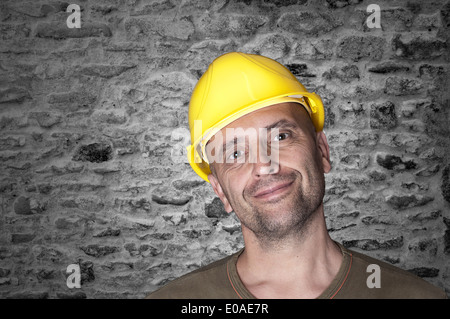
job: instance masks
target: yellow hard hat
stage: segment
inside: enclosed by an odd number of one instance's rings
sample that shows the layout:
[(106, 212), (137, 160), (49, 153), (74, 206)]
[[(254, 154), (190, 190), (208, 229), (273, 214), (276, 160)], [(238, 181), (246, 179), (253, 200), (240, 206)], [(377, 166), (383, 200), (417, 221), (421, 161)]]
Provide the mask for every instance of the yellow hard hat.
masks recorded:
[(189, 124), (191, 136), (191, 145), (187, 147), (189, 164), (200, 177), (209, 182), (208, 177), (210, 170), (205, 154), (205, 147), (210, 138), (220, 130), (235, 120), (249, 113), (271, 105), (287, 102), (293, 102), (301, 104), (308, 112), (317, 132), (322, 131), (324, 122), (324, 110), (322, 100), (317, 94), (308, 92), (305, 88), (288, 69), (279, 63), (269, 58), (263, 56), (238, 52), (232, 52), (220, 56), (211, 63), (196, 85), (192, 94), (189, 106)]

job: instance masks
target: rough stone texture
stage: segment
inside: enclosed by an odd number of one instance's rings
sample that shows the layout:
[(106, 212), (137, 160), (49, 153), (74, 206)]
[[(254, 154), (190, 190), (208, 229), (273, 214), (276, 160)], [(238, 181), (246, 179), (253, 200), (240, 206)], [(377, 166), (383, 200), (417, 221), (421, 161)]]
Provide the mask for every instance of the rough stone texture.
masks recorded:
[(447, 47), (447, 43), (439, 39), (425, 39), (419, 36), (408, 40), (403, 40), (400, 34), (394, 36), (392, 43), (392, 48), (396, 55), (407, 59), (433, 59), (438, 57), (442, 55), (446, 52)]
[(358, 67), (355, 65), (346, 65), (341, 67), (335, 66), (329, 71), (323, 73), (322, 77), (328, 80), (334, 79), (338, 79), (343, 82), (345, 83), (349, 83), (352, 81), (360, 78), (360, 73)]
[(299, 33), (307, 35), (315, 35), (327, 33), (334, 29), (343, 23), (338, 19), (337, 20), (338, 15), (333, 15), (330, 13), (325, 13), (310, 11), (300, 11), (298, 12), (292, 12), (283, 14), (277, 24), (280, 28), (286, 31), (295, 33)]
[(411, 160), (403, 160), (401, 157), (393, 155), (387, 154), (378, 154), (376, 158), (376, 162), (381, 166), (388, 170), (409, 170), (414, 169), (417, 167), (417, 163), (415, 161)]
[(100, 24), (94, 23), (88, 24), (84, 24), (82, 28), (74, 28), (70, 29), (65, 26), (64, 23), (59, 22), (57, 23), (46, 23), (38, 24), (36, 28), (36, 36), (38, 37), (59, 39), (72, 38), (98, 37), (103, 36), (110, 37), (112, 34), (110, 28), (105, 24)]
[(388, 101), (381, 104), (372, 104), (370, 112), (370, 127), (374, 129), (380, 128), (383, 129), (390, 129), (394, 128), (397, 124), (397, 119), (395, 111), (395, 106), (392, 102)]
[(86, 161), (98, 163), (104, 162), (110, 160), (112, 152), (111, 146), (98, 143), (95, 143), (87, 145), (83, 145), (77, 150), (72, 159), (74, 161)]
[[(346, 246), (386, 261), (418, 275), (450, 292), (450, 130), (449, 51), (450, 1), (381, 1), (381, 29), (370, 29), (366, 24), (368, 3), (360, 0), (236, 0), (80, 1), (81, 29), (69, 29), (66, 25), (68, 2), (43, 1), (2, 1), (0, 9), (0, 298), (141, 298), (168, 281), (238, 250), (243, 244), (239, 222), (233, 213), (228, 214), (209, 186), (192, 171), (186, 159), (186, 145), (189, 141), (187, 108), (193, 87), (210, 62), (223, 53), (234, 50), (267, 55), (285, 64), (305, 86), (322, 97), (326, 111), (325, 130), (330, 146), (333, 169), (326, 177), (325, 211), (327, 226), (332, 237)], [(68, 264), (80, 264), (82, 289), (70, 289), (66, 285)]]
[(205, 205), (205, 213), (207, 217), (212, 218), (222, 218), (227, 217), (228, 213), (226, 212), (220, 199), (218, 198), (214, 198), (214, 200), (210, 203)]
[(369, 72), (385, 74), (386, 73), (390, 73), (402, 71), (409, 71), (410, 68), (406, 65), (404, 64), (400, 64), (390, 61), (386, 62), (383, 62), (372, 67), (368, 69)]
[(374, 36), (368, 35), (362, 36), (350, 36), (342, 38), (340, 42), (337, 47), (337, 56), (343, 58), (352, 60), (357, 61), (364, 58), (368, 58), (372, 60), (381, 60), (385, 49), (386, 43), (385, 39), (381, 37)]
[(397, 77), (387, 77), (385, 84), (385, 88), (384, 92), (388, 94), (395, 95), (415, 95), (420, 93), (423, 86), (420, 80), (412, 79)]
[(441, 184), (442, 195), (446, 201), (450, 203), (450, 165), (447, 165), (443, 171), (442, 176), (442, 186)]

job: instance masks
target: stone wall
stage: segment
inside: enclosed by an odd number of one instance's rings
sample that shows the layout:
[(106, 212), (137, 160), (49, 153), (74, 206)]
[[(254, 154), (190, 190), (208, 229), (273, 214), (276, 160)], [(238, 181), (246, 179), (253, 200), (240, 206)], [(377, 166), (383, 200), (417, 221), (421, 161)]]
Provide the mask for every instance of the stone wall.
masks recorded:
[[(369, 0), (221, 0), (217, 1), (197, 0), (72, 0), (81, 7), (81, 28), (68, 28), (66, 9), (71, 2), (35, 0), (7, 0), (0, 3), (0, 208), (0, 298), (140, 298), (172, 279), (238, 250), (243, 244), (238, 220), (225, 212), (210, 186), (197, 177), (183, 157), (183, 145), (186, 141), (188, 101), (196, 81), (213, 59), (226, 52), (237, 51), (266, 55), (286, 65), (307, 88), (321, 95), (327, 108), (325, 130), (331, 147), (333, 170), (327, 175), (326, 218), (331, 236), (346, 246), (404, 268), (450, 292), (450, 156), (449, 53), (450, 1), (376, 1), (381, 9), (381, 28), (371, 28), (367, 25)], [(75, 263), (81, 268), (81, 288), (68, 289), (66, 267)]]

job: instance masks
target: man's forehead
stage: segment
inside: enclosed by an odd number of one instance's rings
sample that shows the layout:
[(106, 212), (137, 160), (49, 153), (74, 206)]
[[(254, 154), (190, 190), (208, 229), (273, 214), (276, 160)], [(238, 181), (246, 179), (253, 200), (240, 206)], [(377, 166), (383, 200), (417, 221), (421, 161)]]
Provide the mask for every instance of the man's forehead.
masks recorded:
[[(301, 128), (307, 126), (313, 127), (313, 125), (306, 110), (302, 106), (297, 103), (283, 103), (261, 109), (245, 115), (224, 127), (218, 132), (221, 138), (226, 136), (227, 140), (239, 135), (243, 135), (250, 136), (258, 133), (263, 129), (267, 130), (285, 128)], [(213, 142), (216, 136), (213, 136), (208, 142)]]

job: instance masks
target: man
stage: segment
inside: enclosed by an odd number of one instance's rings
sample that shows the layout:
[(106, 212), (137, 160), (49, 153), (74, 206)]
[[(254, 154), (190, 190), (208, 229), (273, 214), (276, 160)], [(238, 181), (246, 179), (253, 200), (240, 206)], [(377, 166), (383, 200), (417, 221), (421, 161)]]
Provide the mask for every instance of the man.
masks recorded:
[[(325, 189), (324, 174), (331, 170), (329, 147), (323, 130), (324, 114), (321, 97), (307, 91), (287, 69), (277, 62), (262, 56), (233, 52), (219, 57), (211, 64), (194, 89), (189, 108), (189, 119), (192, 145), (187, 149), (191, 166), (201, 177), (210, 183), (228, 213), (234, 212), (241, 222), (245, 248), (237, 253), (176, 279), (147, 298), (447, 298), (444, 292), (412, 274), (385, 263), (347, 249), (330, 238), (325, 224), (323, 200)], [(368, 278), (374, 270), (378, 278)]]

